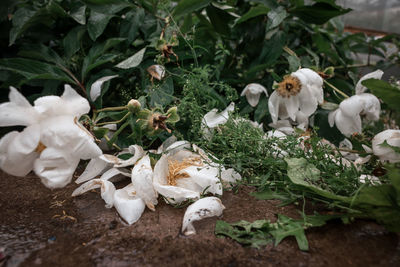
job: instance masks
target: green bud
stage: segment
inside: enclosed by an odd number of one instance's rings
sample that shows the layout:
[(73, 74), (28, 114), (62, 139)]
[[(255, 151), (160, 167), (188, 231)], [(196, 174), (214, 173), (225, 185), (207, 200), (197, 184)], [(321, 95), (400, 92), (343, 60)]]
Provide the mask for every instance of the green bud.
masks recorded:
[(131, 99), (128, 103), (127, 105), (128, 109), (131, 113), (136, 114), (139, 110), (140, 112), (141, 106), (141, 105), (139, 101), (135, 99)]

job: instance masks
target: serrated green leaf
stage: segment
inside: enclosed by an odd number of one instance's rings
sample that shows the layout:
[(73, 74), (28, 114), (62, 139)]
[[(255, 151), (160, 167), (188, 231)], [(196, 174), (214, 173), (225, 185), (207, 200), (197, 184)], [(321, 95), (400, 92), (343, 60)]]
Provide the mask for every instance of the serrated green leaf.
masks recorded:
[(248, 20), (261, 15), (267, 15), (270, 10), (269, 8), (263, 5), (258, 5), (253, 7), (236, 21), (236, 25), (240, 24)]
[(143, 59), (146, 49), (146, 47), (143, 48), (130, 57), (121, 62), (115, 66), (115, 67), (123, 69), (128, 69), (133, 68), (139, 66)]
[(205, 7), (210, 4), (213, 0), (180, 0), (178, 4), (174, 9), (172, 13), (176, 19), (182, 16), (183, 15), (189, 14), (193, 12), (201, 9)]
[(390, 108), (395, 110), (400, 111), (400, 89), (391, 85), (385, 81), (384, 81), (377, 79), (369, 79), (361, 82), (364, 86), (371, 90), (372, 93), (378, 97), (383, 100), (383, 102), (387, 104)]

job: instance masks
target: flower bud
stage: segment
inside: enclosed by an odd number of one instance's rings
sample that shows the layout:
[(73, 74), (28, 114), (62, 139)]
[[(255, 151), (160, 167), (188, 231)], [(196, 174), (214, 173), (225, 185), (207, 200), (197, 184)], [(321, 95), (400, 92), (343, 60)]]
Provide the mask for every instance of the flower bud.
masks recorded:
[(131, 99), (128, 103), (127, 105), (128, 109), (131, 113), (136, 113), (141, 109), (141, 105), (139, 101), (135, 99)]

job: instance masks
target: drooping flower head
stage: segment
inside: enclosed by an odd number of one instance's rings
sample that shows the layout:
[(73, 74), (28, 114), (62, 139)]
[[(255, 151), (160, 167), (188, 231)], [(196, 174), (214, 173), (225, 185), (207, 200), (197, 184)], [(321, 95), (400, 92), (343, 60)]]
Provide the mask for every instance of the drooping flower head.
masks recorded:
[(5, 135), (0, 141), (0, 168), (10, 174), (17, 176), (25, 176), (33, 169), (47, 187), (52, 188), (62, 187), (69, 183), (80, 159), (90, 159), (101, 155), (101, 150), (94, 142), (93, 136), (78, 122), (79, 117), (90, 110), (89, 103), (67, 84), (63, 96), (46, 96), (38, 98), (33, 107), (17, 89), (10, 87), (9, 101), (0, 105), (0, 126), (8, 126), (19, 125), (28, 126), (21, 132), (13, 131)]
[(286, 119), (290, 118), (292, 121), (296, 121), (300, 117), (308, 117), (316, 111), (318, 104), (323, 104), (323, 88), (322, 90), (323, 80), (317, 73), (312, 70), (307, 68), (303, 68), (284, 77), (283, 81), (279, 83), (275, 91), (271, 95), (268, 102), (269, 111), (273, 121), (275, 124), (279, 119)]

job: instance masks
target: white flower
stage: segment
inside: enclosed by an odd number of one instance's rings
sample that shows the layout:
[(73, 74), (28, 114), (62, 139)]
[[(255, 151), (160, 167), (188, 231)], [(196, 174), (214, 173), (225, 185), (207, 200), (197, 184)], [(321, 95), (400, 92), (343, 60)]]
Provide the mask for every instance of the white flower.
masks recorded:
[(277, 122), (278, 118), (282, 119), (286, 119), (290, 118), (291, 120), (296, 121), (298, 116), (303, 116), (308, 117), (316, 111), (318, 104), (323, 104), (323, 88), (322, 90), (323, 81), (321, 77), (315, 72), (310, 69), (303, 68), (285, 77), (283, 81), (279, 83), (278, 87), (271, 95), (268, 102), (269, 111), (271, 115), (273, 123)]
[(361, 115), (364, 115), (367, 120), (374, 121), (378, 120), (380, 113), (381, 109), (379, 99), (375, 96), (371, 94), (367, 93), (362, 93), (364, 94), (355, 95), (342, 101), (339, 106), (339, 108), (334, 111), (330, 112), (328, 117), (329, 123), (332, 128), (335, 123), (341, 133), (347, 137), (355, 133), (361, 133), (362, 129)]
[(232, 102), (225, 110), (217, 114), (218, 110), (217, 109), (213, 109), (204, 116), (202, 120), (202, 124), (203, 133), (205, 138), (210, 139), (212, 135), (212, 130), (220, 125), (224, 124), (228, 121), (229, 117), (229, 112), (233, 112), (234, 110), (234, 103)]
[[(194, 152), (187, 150), (187, 143), (180, 142), (180, 146), (175, 146), (175, 143), (166, 148), (168, 152), (162, 156), (156, 164), (154, 169), (153, 184), (156, 191), (168, 199), (172, 203), (180, 203), (190, 199), (199, 199), (202, 193), (209, 193), (217, 195), (222, 195), (222, 186), (221, 182), (234, 182), (242, 177), (232, 169), (225, 169), (223, 166), (213, 163), (205, 152), (193, 145)], [(173, 150), (169, 149), (173, 146)]]
[(65, 90), (62, 96), (47, 96), (38, 98), (32, 106), (15, 88), (11, 87), (9, 96), (10, 102), (0, 104), (0, 126), (22, 125), (27, 127), (21, 132), (14, 131), (7, 134), (0, 140), (0, 167), (7, 173), (18, 176), (24, 176), (33, 170), (47, 187), (52, 188), (62, 187), (69, 183), (80, 159), (90, 159), (101, 155), (101, 151), (95, 143), (90, 133), (78, 122), (78, 118), (90, 110), (89, 102), (78, 94), (69, 85), (65, 85)]
[(384, 73), (380, 70), (376, 70), (376, 71), (369, 73), (360, 78), (360, 79), (356, 85), (356, 86), (355, 90), (357, 95), (364, 93), (367, 89), (366, 87), (361, 84), (362, 81), (373, 78), (376, 79), (381, 79)]
[(389, 129), (381, 132), (374, 137), (372, 141), (372, 149), (374, 154), (379, 157), (381, 161), (387, 161), (391, 163), (400, 162), (400, 153), (396, 152), (392, 147), (396, 147), (400, 150), (400, 130)]
[(268, 95), (266, 88), (260, 84), (256, 83), (250, 83), (252, 84), (248, 84), (244, 89), (241, 94), (241, 96), (244, 96), (245, 95), (247, 100), (249, 104), (253, 107), (257, 106), (261, 93), (264, 92), (267, 97)]
[(183, 235), (191, 235), (196, 233), (195, 229), (193, 225), (194, 222), (202, 219), (211, 217), (216, 216), (221, 216), (223, 211), (225, 208), (220, 199), (216, 197), (208, 197), (198, 200), (189, 206), (186, 211), (183, 219), (182, 230)]

